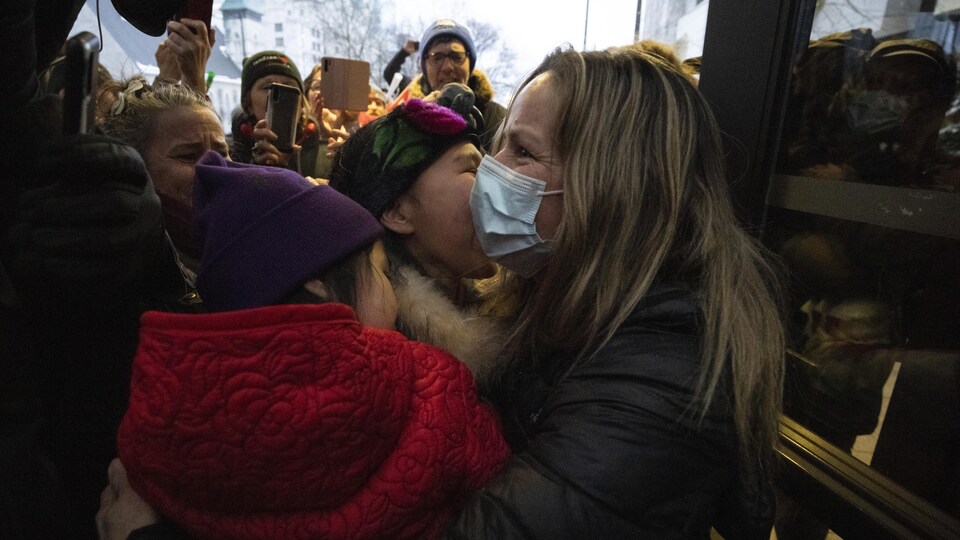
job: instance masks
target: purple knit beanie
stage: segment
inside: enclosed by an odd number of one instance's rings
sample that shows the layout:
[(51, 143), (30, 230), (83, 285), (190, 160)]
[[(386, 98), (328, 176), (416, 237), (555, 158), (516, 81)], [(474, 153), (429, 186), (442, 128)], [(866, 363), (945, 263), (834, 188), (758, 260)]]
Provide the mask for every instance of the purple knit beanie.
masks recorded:
[(373, 243), (384, 232), (377, 220), (361, 206), (328, 186), (315, 186), (295, 172), (281, 168), (255, 166), (228, 161), (215, 152), (208, 152), (197, 162), (194, 186), (194, 229), (202, 249), (200, 266), (196, 282), (197, 289), (206, 306), (213, 312), (260, 307), (276, 303), (309, 279), (316, 276), (347, 256)]

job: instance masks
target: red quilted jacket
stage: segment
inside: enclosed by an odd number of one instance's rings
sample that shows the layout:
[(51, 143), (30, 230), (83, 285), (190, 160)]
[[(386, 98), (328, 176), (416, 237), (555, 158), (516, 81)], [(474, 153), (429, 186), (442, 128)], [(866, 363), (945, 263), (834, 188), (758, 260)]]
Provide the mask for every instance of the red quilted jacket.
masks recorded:
[(350, 307), (339, 304), (277, 306), (201, 315), (148, 312), (142, 318), (139, 348), (134, 362), (129, 408), (118, 433), (119, 457), (126, 467), (131, 486), (160, 513), (199, 538), (422, 538), (436, 536), (468, 497), (496, 473), (509, 455), (494, 411), (479, 402), (469, 370), (449, 354), (425, 344), (407, 340), (402, 334), (361, 326)]

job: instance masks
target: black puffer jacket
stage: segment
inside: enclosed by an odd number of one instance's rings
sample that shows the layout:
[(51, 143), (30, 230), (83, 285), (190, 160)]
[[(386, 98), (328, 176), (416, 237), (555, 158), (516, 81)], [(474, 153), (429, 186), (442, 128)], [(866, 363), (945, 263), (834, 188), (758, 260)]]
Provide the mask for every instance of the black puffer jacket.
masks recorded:
[[(718, 397), (702, 424), (697, 426), (694, 392), (701, 361), (697, 332), (699, 313), (692, 291), (674, 286), (656, 286), (614, 337), (595, 357), (571, 368), (572, 358), (558, 357), (557, 362), (518, 378), (503, 405), (505, 430), (515, 453), (502, 473), (492, 480), (471, 502), (446, 532), (450, 538), (708, 538), (710, 528), (724, 512), (722, 501), (735, 499), (737, 468), (735, 431), (726, 396)], [(760, 524), (752, 531), (739, 530), (727, 538), (769, 537), (772, 506), (740, 508), (739, 524), (749, 521)]]

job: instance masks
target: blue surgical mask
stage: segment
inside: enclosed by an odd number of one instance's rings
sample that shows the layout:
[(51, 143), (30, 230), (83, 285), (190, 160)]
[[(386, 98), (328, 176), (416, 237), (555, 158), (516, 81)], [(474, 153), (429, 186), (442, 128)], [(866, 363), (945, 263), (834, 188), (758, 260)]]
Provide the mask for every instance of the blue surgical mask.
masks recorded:
[(553, 251), (553, 243), (542, 239), (536, 231), (535, 219), (543, 196), (559, 194), (563, 191), (544, 191), (546, 182), (516, 172), (487, 155), (482, 159), (476, 175), (476, 180), (471, 192), (470, 203), (474, 223), (479, 241), (486, 255), (490, 257), (505, 267), (524, 277), (531, 277), (546, 264), (548, 255)]

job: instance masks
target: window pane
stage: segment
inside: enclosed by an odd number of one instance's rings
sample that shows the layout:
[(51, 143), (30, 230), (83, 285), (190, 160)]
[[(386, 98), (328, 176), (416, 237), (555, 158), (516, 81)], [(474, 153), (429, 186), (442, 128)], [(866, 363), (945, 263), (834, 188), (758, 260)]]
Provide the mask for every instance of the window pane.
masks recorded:
[(776, 178), (771, 183), (766, 243), (782, 257), (790, 276), (791, 359), (786, 390), (786, 413), (841, 448), (951, 514), (960, 517), (960, 323), (960, 104), (957, 100), (957, 52), (960, 45), (960, 1), (824, 0), (818, 2), (810, 43), (795, 63)]
[(680, 59), (699, 58), (702, 54), (709, 2), (701, 0), (649, 0), (641, 3), (641, 17), (639, 25), (639, 38), (644, 39), (651, 39), (672, 45)]

